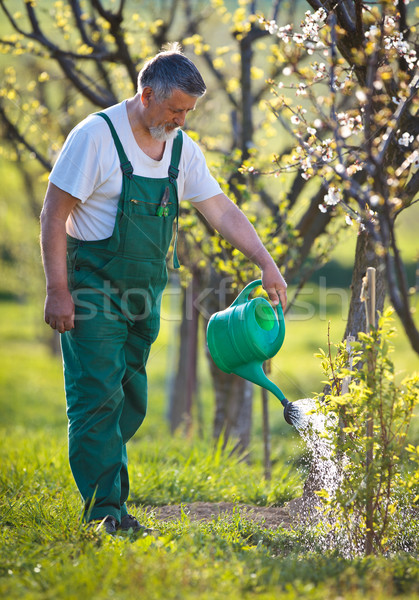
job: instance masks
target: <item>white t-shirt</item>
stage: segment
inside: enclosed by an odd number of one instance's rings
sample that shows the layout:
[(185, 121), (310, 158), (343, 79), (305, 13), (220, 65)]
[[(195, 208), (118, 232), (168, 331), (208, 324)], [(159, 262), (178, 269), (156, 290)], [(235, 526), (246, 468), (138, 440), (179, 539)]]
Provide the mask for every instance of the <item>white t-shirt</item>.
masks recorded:
[[(49, 179), (56, 186), (80, 200), (71, 213), (66, 224), (67, 233), (76, 238), (87, 241), (105, 239), (112, 235), (118, 203), (122, 187), (122, 175), (118, 154), (108, 125), (103, 118), (96, 115), (90, 115), (71, 131), (51, 172)], [(221, 188), (209, 171), (203, 154), (196, 143), (183, 132), (183, 145), (179, 168), (179, 175), (177, 180), (179, 199), (194, 202), (200, 202), (222, 192)], [(135, 175), (156, 178), (167, 177), (172, 152), (173, 140), (166, 142), (163, 158), (159, 161), (152, 159), (141, 150), (136, 141), (129, 122), (125, 101), (103, 111), (109, 116), (121, 141), (125, 152), (133, 167)]]

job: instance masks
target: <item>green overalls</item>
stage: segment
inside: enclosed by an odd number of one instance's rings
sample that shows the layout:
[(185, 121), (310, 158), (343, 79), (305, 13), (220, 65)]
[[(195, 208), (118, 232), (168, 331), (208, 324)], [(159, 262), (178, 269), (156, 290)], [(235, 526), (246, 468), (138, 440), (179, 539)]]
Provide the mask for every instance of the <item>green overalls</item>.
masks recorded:
[[(85, 504), (85, 518), (96, 519), (111, 515), (119, 521), (127, 514), (126, 502), (129, 492), (126, 444), (143, 422), (147, 406), (147, 387), (146, 364), (151, 346), (159, 331), (161, 297), (167, 281), (166, 257), (172, 237), (173, 225), (179, 210), (176, 178), (182, 147), (182, 132), (174, 140), (168, 177), (158, 179), (136, 176), (108, 115), (98, 113), (108, 124), (117, 149), (123, 175), (123, 182), (113, 234), (110, 238), (98, 241), (80, 241), (68, 235), (67, 244), (68, 283), (75, 303), (75, 328), (61, 335), (69, 431), (69, 455), (72, 472)], [(178, 266), (175, 239), (174, 266)]]

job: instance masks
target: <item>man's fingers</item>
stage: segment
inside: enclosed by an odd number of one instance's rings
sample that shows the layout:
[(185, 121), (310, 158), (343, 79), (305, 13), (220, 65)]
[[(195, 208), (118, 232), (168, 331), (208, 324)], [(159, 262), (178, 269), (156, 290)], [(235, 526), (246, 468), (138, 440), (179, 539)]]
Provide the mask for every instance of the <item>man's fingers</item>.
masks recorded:
[[(64, 331), (68, 331), (74, 328), (74, 316), (73, 316), (64, 322)], [(63, 333), (62, 331), (61, 333)]]
[(72, 317), (64, 320), (51, 318), (46, 315), (45, 321), (51, 328), (57, 330), (61, 334), (74, 328), (74, 318)]
[(266, 290), (267, 294), (268, 294), (269, 298), (273, 305), (277, 305), (280, 301), (277, 291), (275, 288), (271, 288)]
[(287, 304), (287, 294), (286, 289), (281, 289), (279, 293), (281, 304), (283, 311), (285, 312)]
[(285, 288), (281, 288), (277, 291), (276, 289), (270, 289), (266, 290), (270, 300), (274, 306), (278, 305), (280, 302), (282, 307), (283, 311), (285, 311), (287, 303), (287, 293)]

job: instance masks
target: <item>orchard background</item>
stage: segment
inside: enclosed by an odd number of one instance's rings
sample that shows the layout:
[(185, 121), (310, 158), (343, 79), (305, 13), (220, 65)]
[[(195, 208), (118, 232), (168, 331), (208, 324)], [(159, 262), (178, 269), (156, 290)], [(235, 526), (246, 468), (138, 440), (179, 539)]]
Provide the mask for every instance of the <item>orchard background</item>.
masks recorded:
[[(397, 382), (417, 369), (418, 346), (417, 295), (419, 155), (417, 9), (411, 1), (364, 3), (357, 0), (294, 2), (203, 2), (189, 1), (135, 2), (0, 0), (0, 64), (3, 76), (0, 92), (1, 152), (0, 156), (2, 233), (0, 241), (2, 467), (2, 584), (5, 597), (73, 597), (82, 592), (96, 598), (132, 596), (139, 587), (151, 597), (221, 597), (227, 593), (235, 597), (330, 597), (374, 593), (376, 598), (417, 593), (417, 547), (382, 558), (356, 558), (349, 561), (335, 549), (332, 561), (312, 529), (272, 529), (237, 512), (195, 525), (184, 510), (180, 520), (158, 522), (164, 534), (160, 540), (95, 540), (78, 525), (79, 503), (67, 466), (65, 404), (57, 340), (43, 323), (43, 280), (38, 241), (39, 215), (50, 169), (69, 130), (86, 115), (135, 94), (137, 69), (167, 42), (177, 40), (202, 71), (209, 90), (185, 126), (205, 151), (209, 166), (225, 190), (249, 216), (290, 283), (285, 346), (271, 364), (271, 377), (292, 401), (322, 392), (323, 376), (316, 351), (336, 342), (365, 330), (365, 311), (359, 295), (366, 266), (377, 267), (377, 309), (394, 306), (398, 334), (393, 355)], [(223, 376), (207, 358), (204, 333), (209, 315), (229, 304), (243, 286), (259, 274), (200, 220), (195, 212), (185, 205), (181, 212), (180, 275), (172, 272), (163, 307), (161, 334), (150, 356), (150, 413), (132, 445), (133, 503), (146, 520), (155, 525), (152, 507), (195, 502), (224, 502), (277, 507), (301, 495), (311, 463), (298, 434), (284, 423), (278, 401), (270, 397), (271, 479), (267, 475), (262, 439), (262, 405), (260, 391), (241, 379)], [(414, 418), (405, 444), (418, 445), (419, 428)], [(413, 474), (416, 462), (403, 458)], [(99, 588), (97, 572), (106, 576)]]

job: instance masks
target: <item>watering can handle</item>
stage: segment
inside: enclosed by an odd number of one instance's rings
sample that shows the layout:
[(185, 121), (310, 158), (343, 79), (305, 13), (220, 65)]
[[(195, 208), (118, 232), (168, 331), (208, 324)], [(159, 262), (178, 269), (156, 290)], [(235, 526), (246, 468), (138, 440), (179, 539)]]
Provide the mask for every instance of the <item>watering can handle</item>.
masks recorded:
[(231, 306), (236, 306), (243, 303), (247, 302), (251, 291), (257, 287), (261, 286), (262, 285), (262, 281), (263, 280), (259, 279), (248, 284), (240, 293), (234, 301)]
[[(262, 286), (262, 281), (263, 280), (259, 279), (249, 283), (242, 291), (230, 306), (236, 306), (247, 302), (251, 291), (257, 287)], [(276, 306), (280, 330), (281, 334), (285, 335), (285, 325), (284, 316), (281, 304), (280, 303)]]

